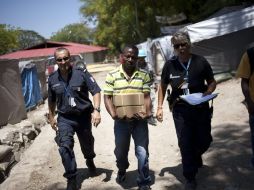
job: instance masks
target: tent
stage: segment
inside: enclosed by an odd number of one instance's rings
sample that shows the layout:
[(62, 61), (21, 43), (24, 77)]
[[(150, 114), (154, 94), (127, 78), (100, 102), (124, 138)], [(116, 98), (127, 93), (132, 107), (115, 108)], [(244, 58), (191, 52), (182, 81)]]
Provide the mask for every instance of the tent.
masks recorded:
[(188, 33), (193, 44), (192, 52), (198, 54), (205, 56), (212, 66), (215, 73), (218, 72), (222, 72), (231, 71), (236, 69), (240, 61), (242, 55), (245, 50), (249, 47), (253, 45), (254, 41), (254, 5), (246, 8), (226, 14), (206, 20), (191, 25), (185, 26), (182, 30)]
[[(246, 8), (229, 13), (186, 26), (180, 29), (180, 31), (184, 31), (188, 33), (190, 37), (193, 46), (192, 48), (192, 52), (203, 56), (208, 60), (212, 67), (215, 73), (226, 72), (236, 70), (239, 63), (242, 55), (247, 48), (254, 45), (254, 5)], [(164, 60), (168, 59), (173, 55), (174, 51), (171, 44), (171, 36), (169, 35), (159, 38), (136, 45), (140, 48), (144, 48), (147, 49), (148, 55), (154, 55), (147, 61), (156, 66), (154, 67), (158, 76), (161, 74), (161, 69), (164, 63), (161, 59), (157, 59), (158, 52), (161, 54)], [(154, 52), (153, 46), (159, 47)]]
[(0, 99), (1, 103), (0, 110), (0, 126), (2, 126), (8, 124), (8, 123), (13, 124), (20, 122), (22, 119), (26, 119), (27, 117), (24, 100), (24, 98), (22, 94), (22, 89), (20, 73), (19, 71), (18, 60), (0, 60)]

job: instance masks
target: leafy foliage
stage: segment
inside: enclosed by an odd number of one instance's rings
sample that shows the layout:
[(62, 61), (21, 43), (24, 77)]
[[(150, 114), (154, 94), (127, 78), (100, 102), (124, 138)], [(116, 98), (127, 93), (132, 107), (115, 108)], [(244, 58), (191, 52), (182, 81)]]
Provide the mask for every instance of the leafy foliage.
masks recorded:
[(14, 30), (9, 26), (4, 24), (0, 24), (0, 55), (10, 52), (15, 49), (18, 49), (18, 44), (19, 46), (17, 39), (17, 32)]
[(36, 45), (41, 43), (45, 42), (45, 39), (36, 32), (35, 31), (25, 30), (17, 30), (18, 34), (19, 48), (20, 49), (25, 49)]
[(37, 33), (33, 31), (23, 30), (12, 27), (10, 25), (0, 24), (0, 55), (12, 52), (17, 50), (29, 48), (30, 47), (36, 45), (45, 41), (45, 39)]
[(66, 26), (51, 37), (51, 40), (56, 41), (69, 42), (73, 42), (87, 44), (91, 43), (93, 38), (92, 33), (92, 29), (91, 29), (84, 25), (86, 24), (78, 23), (74, 23), (76, 24), (71, 24)]
[[(176, 14), (183, 13), (186, 15), (187, 19), (181, 23), (177, 24), (190, 23), (194, 23), (206, 18), (216, 11), (226, 6), (239, 5), (247, 0), (189, 0), (159, 0), (161, 1), (153, 0), (128, 0), (124, 1), (120, 0), (80, 0), (83, 4), (80, 10), (87, 22), (92, 22), (97, 25), (94, 37), (95, 39), (95, 43), (109, 47), (114, 52), (121, 49), (122, 46), (127, 43), (139, 43), (145, 41), (148, 37), (152, 38), (161, 36), (160, 30), (161, 24), (156, 22), (155, 16), (172, 16)], [(253, 2), (253, 0), (249, 0), (248, 2)]]

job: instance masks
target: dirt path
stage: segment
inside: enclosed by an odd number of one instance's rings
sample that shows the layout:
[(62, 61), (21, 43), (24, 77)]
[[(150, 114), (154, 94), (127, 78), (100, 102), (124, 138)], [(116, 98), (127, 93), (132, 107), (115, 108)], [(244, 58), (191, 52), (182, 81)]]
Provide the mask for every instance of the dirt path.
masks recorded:
[[(220, 95), (214, 100), (214, 116), (212, 124), (212, 131), (214, 140), (209, 150), (204, 156), (204, 162), (205, 166), (200, 170), (197, 177), (198, 185), (198, 190), (250, 190), (254, 189), (253, 178), (254, 170), (251, 170), (249, 163), (250, 153), (250, 143), (249, 136), (248, 117), (246, 109), (241, 103), (243, 99), (240, 88), (240, 80), (233, 79), (218, 85), (216, 92)], [(63, 169), (56, 145), (53, 140), (54, 134), (50, 127), (46, 126), (42, 132), (25, 154), (22, 160), (13, 170), (10, 176), (0, 187), (0, 189), (7, 190), (21, 189), (38, 190), (61, 190), (65, 189), (66, 183), (64, 178), (62, 177)], [(134, 146), (132, 140), (129, 155), (130, 167), (129, 167), (126, 180), (121, 186), (115, 182), (117, 170), (115, 165), (114, 146), (113, 122), (107, 113), (102, 102), (102, 122), (97, 128), (93, 128), (93, 132), (95, 139), (95, 150), (97, 154), (95, 161), (97, 168), (97, 174), (93, 176), (89, 174), (82, 156), (77, 138), (75, 145), (75, 150), (78, 167), (78, 179), (81, 189), (85, 190), (100, 190), (137, 189), (135, 180), (137, 173), (137, 162), (134, 153)], [(150, 138), (150, 171), (152, 178), (152, 184), (151, 188), (154, 190), (182, 190), (184, 180), (181, 174), (181, 160), (176, 138), (172, 117), (169, 111), (166, 103), (164, 103), (164, 109), (165, 117), (163, 123), (156, 126), (149, 126)], [(93, 75), (102, 87), (106, 74), (104, 71)]]

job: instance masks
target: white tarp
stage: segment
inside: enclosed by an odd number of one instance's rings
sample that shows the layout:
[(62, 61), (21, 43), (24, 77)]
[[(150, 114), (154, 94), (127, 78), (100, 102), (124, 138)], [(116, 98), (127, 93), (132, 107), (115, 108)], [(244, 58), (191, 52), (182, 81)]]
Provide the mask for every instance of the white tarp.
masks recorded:
[(245, 50), (253, 44), (254, 40), (254, 6), (246, 8), (203, 21), (185, 27), (181, 30), (188, 32), (192, 43), (193, 43), (192, 52), (201, 55), (205, 56), (211, 65), (215, 73), (225, 72), (229, 71), (236, 70), (240, 61), (241, 57)]
[[(246, 8), (216, 17), (183, 27), (180, 31), (188, 32), (192, 43), (192, 52), (196, 54), (204, 56), (212, 66), (214, 73), (226, 72), (236, 70), (239, 63), (242, 55), (247, 48), (254, 45), (254, 5)], [(161, 51), (165, 56), (163, 57), (167, 60), (173, 55), (174, 51), (171, 44), (171, 36), (169, 35), (164, 37), (163, 37), (152, 40), (152, 47), (159, 44)], [(147, 51), (150, 52), (153, 57), (152, 61), (156, 71), (157, 75), (161, 75), (161, 69), (163, 66), (164, 62), (157, 60), (158, 51), (156, 51), (152, 48), (148, 48)], [(148, 47), (148, 42), (136, 45), (140, 48)]]
[[(250, 7), (236, 11), (203, 21), (184, 27), (184, 30), (188, 32), (191, 38), (191, 42), (193, 43), (213, 38), (221, 36), (238, 31), (249, 28), (254, 27), (254, 6)], [(241, 36), (244, 37), (246, 36)]]

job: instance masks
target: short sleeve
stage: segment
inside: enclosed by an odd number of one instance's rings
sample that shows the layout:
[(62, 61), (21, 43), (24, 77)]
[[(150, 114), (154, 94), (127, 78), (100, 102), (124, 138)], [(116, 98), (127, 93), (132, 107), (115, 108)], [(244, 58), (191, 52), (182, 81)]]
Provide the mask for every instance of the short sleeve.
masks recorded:
[(214, 80), (214, 76), (213, 71), (211, 67), (211, 66), (208, 61), (204, 58), (205, 70), (205, 79), (209, 81), (212, 80)]
[(143, 91), (144, 93), (148, 92), (149, 94), (150, 90), (150, 86), (149, 86), (151, 83), (151, 78), (149, 74), (150, 73), (146, 73), (144, 77)]
[(165, 84), (169, 84), (170, 80), (169, 82), (169, 66), (170, 62), (166, 62), (163, 67), (161, 77), (161, 82)]
[(114, 82), (114, 78), (112, 74), (108, 73), (106, 77), (105, 85), (104, 86), (103, 91), (105, 95), (113, 95)]
[(51, 81), (49, 77), (48, 84), (48, 102), (53, 103), (57, 102), (56, 101), (56, 95), (54, 91), (52, 89)]
[(96, 95), (95, 94), (100, 92), (101, 90), (99, 86), (91, 74), (87, 71), (83, 73), (85, 74), (84, 75), (85, 81), (87, 85), (89, 91), (92, 95)]

